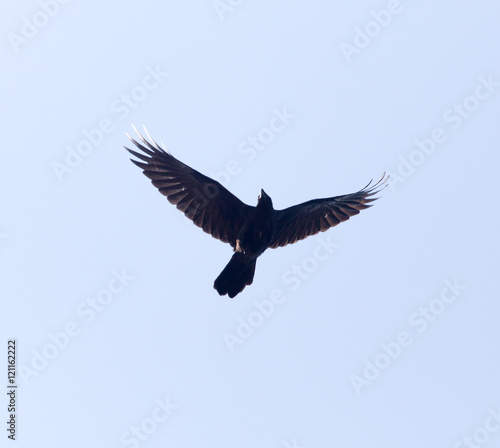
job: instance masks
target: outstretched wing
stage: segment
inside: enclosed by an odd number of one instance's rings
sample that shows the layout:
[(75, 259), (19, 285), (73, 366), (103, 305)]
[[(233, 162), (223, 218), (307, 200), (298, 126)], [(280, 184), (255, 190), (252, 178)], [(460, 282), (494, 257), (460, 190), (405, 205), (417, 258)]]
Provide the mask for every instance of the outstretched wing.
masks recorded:
[(270, 247), (275, 248), (291, 244), (315, 234), (325, 231), (357, 214), (362, 210), (372, 206), (368, 204), (378, 198), (371, 198), (382, 189), (389, 177), (384, 174), (378, 182), (371, 186), (371, 181), (366, 187), (355, 193), (323, 199), (316, 199), (281, 210), (276, 210), (276, 220), (274, 234)]
[(146, 133), (151, 141), (147, 140), (134, 128), (142, 142), (139, 142), (127, 135), (130, 139), (141, 152), (135, 151), (125, 147), (129, 152), (142, 161), (130, 160), (142, 169), (144, 174), (151, 179), (153, 185), (173, 204), (198, 226), (214, 237), (235, 247), (237, 235), (245, 218), (252, 207), (245, 204), (232, 194), (218, 182), (202, 174), (176, 159), (169, 153), (163, 149)]

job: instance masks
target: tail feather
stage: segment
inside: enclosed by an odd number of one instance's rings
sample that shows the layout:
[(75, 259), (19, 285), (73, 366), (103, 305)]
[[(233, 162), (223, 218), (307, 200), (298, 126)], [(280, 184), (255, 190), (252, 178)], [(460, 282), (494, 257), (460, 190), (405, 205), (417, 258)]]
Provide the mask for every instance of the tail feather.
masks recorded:
[(252, 284), (255, 271), (256, 259), (250, 259), (242, 253), (236, 251), (224, 269), (214, 282), (214, 287), (220, 295), (228, 294), (230, 298), (234, 297), (244, 289), (246, 285)]

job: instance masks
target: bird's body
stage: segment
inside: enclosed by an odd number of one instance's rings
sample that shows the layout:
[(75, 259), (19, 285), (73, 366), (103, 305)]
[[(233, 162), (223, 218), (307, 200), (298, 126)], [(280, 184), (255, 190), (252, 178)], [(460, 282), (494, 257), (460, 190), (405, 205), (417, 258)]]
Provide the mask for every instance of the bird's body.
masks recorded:
[(271, 199), (262, 189), (257, 205), (251, 214), (244, 222), (237, 235), (235, 249), (235, 253), (226, 267), (214, 282), (214, 287), (220, 295), (228, 294), (230, 299), (243, 290), (245, 286), (252, 283), (255, 270), (256, 260), (270, 245), (274, 233), (275, 219), (275, 215)]
[(235, 251), (246, 253), (250, 256), (258, 257), (269, 247), (274, 233), (275, 217), (275, 211), (270, 197), (262, 189), (259, 197), (257, 205), (254, 209), (252, 214), (245, 220), (237, 235), (236, 246)]
[(387, 180), (384, 175), (375, 185), (370, 187), (371, 182), (364, 188), (356, 193), (328, 198), (313, 200), (281, 210), (275, 210), (271, 199), (262, 189), (256, 207), (246, 205), (215, 180), (211, 179), (186, 165), (161, 148), (154, 140), (148, 141), (139, 134), (142, 144), (129, 137), (142, 153), (126, 148), (131, 153), (144, 162), (132, 160), (167, 198), (173, 204), (198, 226), (215, 238), (230, 244), (235, 249), (231, 259), (214, 283), (214, 287), (221, 296), (227, 294), (232, 298), (253, 282), (256, 260), (266, 249), (284, 246), (326, 230), (367, 208), (374, 199), (370, 197), (376, 194)]

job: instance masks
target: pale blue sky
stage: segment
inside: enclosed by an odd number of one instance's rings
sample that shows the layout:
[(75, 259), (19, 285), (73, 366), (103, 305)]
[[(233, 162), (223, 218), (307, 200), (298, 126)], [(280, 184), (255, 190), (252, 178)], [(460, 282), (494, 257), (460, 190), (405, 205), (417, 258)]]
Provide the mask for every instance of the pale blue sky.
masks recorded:
[[(18, 346), (17, 447), (307, 447), (459, 448), (471, 445), (494, 447), (500, 444), (499, 257), (497, 181), (500, 162), (500, 41), (498, 1), (379, 1), (292, 3), (283, 1), (99, 2), (22, 1), (6, 5), (2, 18), (2, 138), (0, 244), (3, 359), (7, 359), (7, 338), (16, 338)], [(205, 234), (168, 203), (132, 163), (123, 147), (133, 126), (143, 126), (181, 160), (208, 175), (217, 176), (237, 197), (254, 206), (263, 187), (279, 209), (314, 198), (354, 192), (387, 170), (393, 179), (375, 206), (330, 231), (279, 250), (269, 250), (258, 260), (254, 284), (232, 300), (218, 295), (211, 285), (231, 256), (231, 248)], [(7, 418), (7, 400), (2, 394), (2, 420)]]

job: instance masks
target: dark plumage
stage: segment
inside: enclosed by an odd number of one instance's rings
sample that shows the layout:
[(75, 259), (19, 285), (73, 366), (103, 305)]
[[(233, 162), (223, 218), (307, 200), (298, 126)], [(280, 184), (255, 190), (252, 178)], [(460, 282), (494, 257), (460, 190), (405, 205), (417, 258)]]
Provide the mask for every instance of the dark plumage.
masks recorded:
[(388, 179), (385, 175), (374, 185), (369, 184), (356, 193), (321, 199), (316, 199), (281, 210), (274, 210), (271, 198), (262, 189), (256, 207), (246, 205), (219, 183), (184, 164), (163, 149), (148, 135), (150, 141), (145, 140), (136, 130), (141, 143), (128, 136), (140, 152), (125, 148), (141, 161), (131, 159), (144, 173), (167, 199), (199, 227), (216, 238), (231, 245), (235, 252), (229, 262), (214, 283), (214, 287), (220, 295), (228, 294), (232, 298), (253, 282), (256, 260), (267, 248), (275, 248), (287, 245), (324, 231), (346, 220), (372, 205), (368, 204), (375, 200), (372, 196), (381, 190)]

